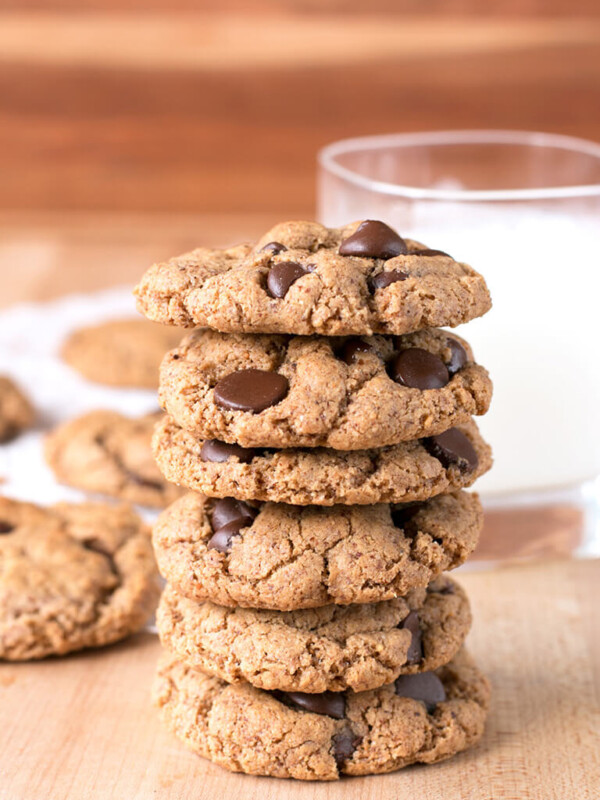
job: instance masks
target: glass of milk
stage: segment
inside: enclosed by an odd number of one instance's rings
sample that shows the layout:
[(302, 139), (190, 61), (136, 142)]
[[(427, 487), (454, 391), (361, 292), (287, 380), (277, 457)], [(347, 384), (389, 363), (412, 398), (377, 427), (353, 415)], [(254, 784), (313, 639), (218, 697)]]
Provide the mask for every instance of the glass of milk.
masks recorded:
[[(365, 218), (384, 220), (401, 234), (447, 252), (484, 274), (495, 306), (489, 314), (456, 330), (472, 345), (478, 361), (489, 369), (496, 388), (491, 411), (477, 422), (495, 451), (494, 469), (477, 483), (493, 522), (496, 511), (511, 512), (494, 533), (504, 537), (517, 518), (523, 523), (523, 509), (531, 509), (533, 516), (521, 526), (515, 551), (524, 554), (600, 554), (599, 517), (600, 477), (600, 144), (552, 134), (505, 131), (453, 131), (390, 135), (344, 140), (325, 147), (319, 154), (318, 215), (330, 227)], [(535, 519), (542, 528), (543, 547), (529, 541)], [(560, 530), (549, 547), (547, 538), (550, 527)]]

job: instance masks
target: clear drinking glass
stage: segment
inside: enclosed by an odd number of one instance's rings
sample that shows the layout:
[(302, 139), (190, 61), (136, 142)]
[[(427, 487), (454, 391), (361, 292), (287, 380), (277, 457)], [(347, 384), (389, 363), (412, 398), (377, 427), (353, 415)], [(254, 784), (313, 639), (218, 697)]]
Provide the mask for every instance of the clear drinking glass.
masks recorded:
[(485, 274), (495, 306), (488, 315), (457, 330), (475, 349), (477, 360), (489, 369), (496, 387), (491, 412), (477, 422), (496, 453), (494, 469), (477, 484), (487, 509), (488, 558), (547, 553), (599, 554), (598, 515), (600, 461), (600, 144), (552, 134), (505, 131), (455, 131), (391, 135), (345, 140), (326, 146), (319, 154), (318, 215), (330, 227), (365, 218), (382, 219), (403, 234), (449, 253)]

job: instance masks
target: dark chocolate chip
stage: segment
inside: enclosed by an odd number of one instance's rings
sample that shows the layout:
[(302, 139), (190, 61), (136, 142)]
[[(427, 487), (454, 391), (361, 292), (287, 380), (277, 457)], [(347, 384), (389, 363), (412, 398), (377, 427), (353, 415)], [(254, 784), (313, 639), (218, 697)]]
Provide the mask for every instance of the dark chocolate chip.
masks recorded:
[(369, 279), (369, 288), (372, 293), (379, 289), (388, 287), (390, 285), (397, 282), (406, 280), (409, 276), (406, 272), (399, 270), (392, 270), (388, 271), (383, 271), (374, 276)]
[(448, 337), (447, 345), (451, 352), (450, 360), (446, 365), (451, 376), (455, 374), (465, 366), (468, 362), (468, 357), (465, 349), (456, 339)]
[(428, 257), (439, 256), (444, 256), (453, 260), (451, 256), (445, 252), (440, 250), (434, 249), (430, 249), (426, 248), (421, 250), (415, 249), (407, 251), (409, 255), (416, 255)]
[(435, 673), (431, 672), (425, 672), (412, 675), (403, 675), (397, 678), (395, 684), (395, 690), (397, 695), (414, 699), (424, 703), (429, 713), (433, 711), (437, 704), (446, 700), (446, 693), (442, 683)]
[(399, 528), (403, 528), (416, 514), (422, 506), (422, 503), (417, 502), (393, 506), (392, 505), (391, 512), (392, 520), (394, 525)]
[(215, 549), (222, 553), (226, 553), (230, 551), (232, 545), (233, 539), (237, 537), (241, 528), (245, 527), (249, 524), (249, 520), (241, 519), (237, 519), (225, 525), (217, 530), (207, 542), (207, 549)]
[(332, 736), (333, 750), (333, 755), (339, 771), (345, 762), (351, 758), (355, 751), (362, 741), (362, 737), (358, 736), (349, 728), (348, 728)]
[(216, 439), (204, 441), (200, 451), (200, 458), (204, 461), (220, 463), (225, 462), (234, 457), (238, 459), (240, 463), (249, 463), (255, 455), (255, 450), (248, 448), (244, 448), (236, 444), (229, 444)]
[(214, 389), (214, 396), (216, 404), (224, 408), (235, 410), (250, 411), (257, 413), (280, 402), (288, 394), (289, 384), (285, 377), (275, 372), (266, 371), (255, 369), (248, 369), (229, 374), (218, 382)]
[(390, 363), (390, 374), (393, 380), (405, 386), (422, 390), (443, 388), (448, 382), (450, 378), (447, 367), (439, 357), (422, 348), (409, 348), (398, 353)]
[(409, 630), (412, 636), (410, 644), (407, 653), (407, 659), (406, 663), (409, 665), (417, 664), (422, 660), (423, 656), (422, 634), (418, 614), (414, 609), (407, 616), (400, 624), (399, 628)]
[(248, 525), (254, 520), (258, 513), (257, 509), (249, 505), (243, 501), (228, 497), (218, 500), (214, 505), (212, 510), (211, 521), (212, 527), (215, 532), (232, 522), (237, 521), (241, 521)]
[(291, 285), (297, 280), (309, 272), (304, 266), (295, 262), (287, 261), (283, 261), (273, 265), (269, 272), (267, 279), (267, 285), (269, 293), (273, 297), (281, 299), (286, 295)]
[(0, 520), (0, 534), (8, 534), (12, 532), (15, 528), (15, 526), (8, 522), (3, 520)]
[(367, 220), (360, 224), (354, 233), (342, 242), (339, 248), (339, 254), (344, 255), (382, 259), (386, 260), (407, 253), (407, 243), (390, 227), (381, 221)]
[(471, 472), (478, 467), (478, 457), (475, 449), (466, 435), (456, 428), (451, 428), (443, 433), (423, 440), (425, 446), (429, 453), (439, 460), (445, 468), (456, 465), (462, 473)]
[(299, 692), (278, 692), (277, 695), (280, 700), (288, 705), (298, 709), (332, 717), (336, 719), (343, 719), (345, 715), (345, 696), (343, 692), (335, 692), (327, 691), (319, 694), (314, 694)]
[(259, 252), (267, 252), (273, 255), (276, 255), (287, 250), (286, 246), (279, 242), (273, 241), (263, 246)]
[(343, 345), (338, 353), (339, 358), (349, 365), (353, 363), (356, 360), (357, 354), (370, 352), (374, 349), (370, 345), (359, 338), (353, 338), (347, 340)]

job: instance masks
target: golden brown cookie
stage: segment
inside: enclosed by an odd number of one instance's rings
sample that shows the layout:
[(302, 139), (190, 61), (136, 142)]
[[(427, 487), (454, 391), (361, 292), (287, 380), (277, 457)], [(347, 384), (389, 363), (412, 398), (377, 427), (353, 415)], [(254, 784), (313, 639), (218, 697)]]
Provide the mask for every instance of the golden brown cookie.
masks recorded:
[(168, 327), (133, 318), (109, 321), (74, 331), (64, 343), (61, 355), (68, 364), (87, 379), (94, 382), (114, 386), (155, 389), (158, 384), (158, 372), (161, 361), (166, 352), (177, 345), (181, 336), (179, 332)]
[(325, 446), (340, 450), (374, 449), (413, 439), (433, 436), (487, 411), (493, 390), (486, 370), (474, 362), (471, 350), (465, 342), (436, 329), (394, 338), (381, 336), (350, 339), (264, 335), (228, 334), (200, 330), (192, 332), (176, 349), (167, 354), (161, 367), (160, 402), (176, 423), (198, 437), (236, 443), (246, 447), (310, 447)]
[(378, 603), (343, 606), (330, 605), (315, 609), (285, 612), (223, 607), (211, 603), (189, 600), (168, 585), (163, 594), (157, 614), (157, 626), (163, 645), (189, 666), (233, 683), (246, 681), (261, 689), (308, 692), (341, 691), (350, 688), (355, 691), (371, 690), (393, 681), (400, 675), (431, 671), (449, 662), (461, 647), (470, 627), (471, 617), (467, 596), (456, 583), (445, 575), (437, 578), (426, 588), (413, 589), (404, 597)]
[(132, 419), (111, 410), (93, 411), (64, 423), (48, 435), (45, 444), (45, 457), (59, 482), (87, 491), (102, 493), (133, 503), (154, 507), (164, 507), (182, 495), (183, 490), (169, 482), (162, 476), (153, 458), (150, 445), (154, 426), (163, 414), (155, 413)]
[(372, 504), (382, 502), (398, 503), (420, 501), (441, 493), (468, 487), (492, 466), (491, 448), (486, 444), (472, 419), (441, 436), (407, 442), (373, 450), (345, 451), (321, 448), (276, 450), (244, 448), (215, 440), (201, 440), (181, 428), (168, 415), (157, 426), (153, 440), (154, 455), (161, 470), (168, 480), (212, 497), (235, 496), (240, 499), (279, 502), (297, 505)]
[(126, 506), (116, 507), (93, 503), (74, 505), (63, 503), (47, 508), (0, 497), (0, 659), (19, 661), (63, 654), (80, 649), (105, 645), (121, 639), (141, 628), (154, 609), (159, 594), (158, 579), (147, 526)]
[(14, 438), (33, 424), (35, 413), (30, 401), (13, 380), (5, 376), (0, 376), (0, 443), (8, 442)]
[(492, 304), (484, 279), (471, 268), (439, 250), (431, 250), (412, 240), (405, 240), (380, 221), (357, 222), (332, 230), (314, 222), (298, 221), (281, 223), (270, 230), (254, 245), (242, 245), (225, 250), (198, 249), (150, 268), (136, 289), (139, 310), (151, 320), (182, 326), (201, 326), (229, 332), (341, 335), (382, 333), (402, 334), (430, 327), (455, 326), (487, 312)]
[(154, 527), (153, 538), (158, 565), (163, 576), (178, 591), (191, 599), (209, 600), (222, 606), (260, 608), (284, 611), (334, 604), (371, 603), (406, 595), (413, 588), (426, 586), (434, 577), (463, 563), (476, 545), (482, 524), (482, 510), (476, 495), (462, 492), (438, 496), (421, 504), (398, 506), (383, 504), (368, 506), (297, 506), (269, 503), (253, 505), (230, 498), (215, 501), (191, 492), (163, 511)]
[(470, 747), (482, 736), (490, 695), (489, 684), (464, 649), (446, 666), (432, 672), (406, 676), (373, 691), (317, 694), (264, 692), (246, 683), (230, 684), (191, 668), (167, 653), (161, 658), (153, 695), (161, 718), (169, 729), (191, 750), (232, 771), (304, 780), (334, 780), (343, 775), (362, 775), (391, 772), (415, 763), (436, 763)]

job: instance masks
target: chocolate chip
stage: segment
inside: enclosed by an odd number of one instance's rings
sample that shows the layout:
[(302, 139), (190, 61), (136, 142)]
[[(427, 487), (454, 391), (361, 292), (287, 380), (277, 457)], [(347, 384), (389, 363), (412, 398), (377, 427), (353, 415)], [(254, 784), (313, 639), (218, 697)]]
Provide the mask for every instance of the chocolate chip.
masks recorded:
[(267, 279), (267, 287), (271, 296), (280, 299), (284, 297), (293, 283), (309, 271), (299, 263), (288, 261), (283, 261), (274, 265), (270, 270)]
[(362, 741), (362, 737), (356, 735), (352, 730), (348, 728), (339, 733), (335, 734), (332, 738), (333, 748), (333, 755), (339, 771), (345, 762), (351, 758), (355, 751)]
[(339, 248), (339, 254), (362, 257), (377, 258), (386, 260), (407, 253), (407, 246), (404, 240), (391, 228), (383, 222), (374, 220), (367, 220), (360, 224), (354, 233), (342, 242)]
[(406, 280), (409, 276), (406, 272), (399, 270), (392, 270), (388, 271), (383, 271), (374, 276), (369, 279), (369, 287), (371, 292), (374, 293), (377, 289), (385, 288), (393, 283)]
[(429, 584), (427, 588), (427, 592), (436, 594), (445, 595), (454, 595), (454, 586), (450, 583), (444, 583), (440, 585), (436, 582), (432, 583), (434, 584)]
[(244, 448), (236, 444), (229, 444), (216, 439), (204, 441), (200, 451), (200, 458), (204, 461), (220, 463), (225, 462), (234, 457), (238, 459), (240, 463), (249, 463), (255, 455), (255, 450), (248, 448)]
[(212, 510), (211, 519), (212, 528), (215, 532), (234, 521), (241, 521), (248, 525), (254, 520), (258, 513), (257, 509), (240, 500), (228, 497), (218, 500), (214, 505)]
[(282, 252), (287, 250), (286, 246), (279, 242), (273, 241), (263, 246), (259, 252), (267, 252), (276, 255)]
[(215, 402), (221, 407), (236, 410), (259, 412), (278, 403), (288, 394), (289, 384), (286, 378), (278, 373), (254, 369), (248, 369), (229, 374), (218, 382), (214, 389)]
[(447, 384), (450, 377), (447, 367), (439, 357), (422, 348), (410, 348), (400, 352), (390, 363), (390, 374), (393, 380), (405, 386), (422, 390), (435, 389), (441, 388)]
[(339, 358), (349, 365), (353, 363), (356, 359), (357, 354), (362, 353), (372, 352), (373, 348), (367, 343), (358, 338), (353, 338), (346, 341), (338, 353)]
[(466, 435), (456, 428), (451, 428), (443, 433), (423, 440), (425, 446), (429, 453), (439, 460), (445, 468), (456, 465), (462, 473), (472, 472), (478, 465), (478, 457), (474, 447)]
[(207, 548), (217, 550), (218, 552), (225, 553), (229, 552), (232, 546), (233, 539), (237, 537), (241, 528), (246, 527), (250, 520), (237, 519), (225, 525), (217, 530), (207, 542)]
[(437, 704), (446, 700), (446, 693), (442, 683), (435, 673), (431, 672), (425, 672), (412, 675), (403, 675), (397, 678), (395, 684), (395, 690), (397, 695), (404, 697), (415, 699), (424, 703), (429, 713), (433, 711)]
[(391, 511), (392, 520), (394, 525), (399, 528), (404, 528), (407, 523), (413, 518), (422, 506), (423, 504), (419, 502), (414, 502), (400, 505), (392, 506)]
[(430, 249), (426, 248), (420, 250), (414, 249), (408, 251), (408, 255), (415, 255), (427, 257), (440, 256), (440, 255), (454, 260), (450, 255), (443, 251), (435, 249)]
[(345, 714), (345, 698), (344, 693), (327, 691), (319, 694), (314, 694), (299, 692), (278, 692), (277, 695), (279, 699), (292, 707), (318, 714), (332, 717), (336, 719), (343, 719)]
[(15, 528), (15, 526), (8, 522), (3, 520), (0, 520), (0, 534), (8, 534), (12, 532)]
[(446, 365), (450, 375), (452, 376), (464, 367), (468, 362), (468, 357), (465, 349), (456, 339), (448, 337), (447, 346), (451, 352), (450, 360)]
[(409, 630), (412, 636), (410, 644), (407, 653), (407, 657), (406, 664), (411, 665), (419, 663), (423, 657), (422, 635), (418, 613), (413, 610), (407, 616), (400, 624), (398, 628)]

